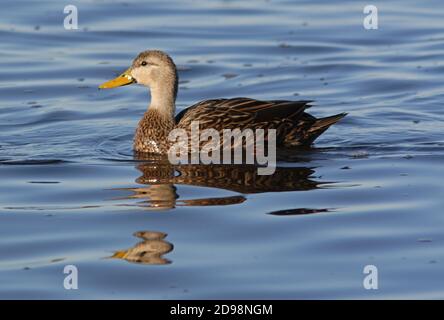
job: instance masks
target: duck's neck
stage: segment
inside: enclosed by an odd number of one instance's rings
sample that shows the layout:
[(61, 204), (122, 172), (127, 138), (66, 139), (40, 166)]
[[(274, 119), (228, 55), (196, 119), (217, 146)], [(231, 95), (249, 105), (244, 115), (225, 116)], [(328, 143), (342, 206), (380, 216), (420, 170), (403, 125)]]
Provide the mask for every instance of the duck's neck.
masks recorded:
[(168, 135), (175, 125), (174, 117), (175, 113), (175, 102), (177, 90), (177, 77), (174, 81), (166, 82), (161, 82), (161, 84), (155, 84), (150, 87), (151, 95), (151, 101), (149, 106), (143, 117), (140, 121), (136, 133), (134, 143), (134, 149), (140, 152), (165, 153), (169, 150)]
[(155, 112), (169, 119), (173, 120), (175, 113), (175, 103), (177, 91), (175, 83), (161, 83), (152, 85), (150, 89), (151, 93), (151, 101), (147, 112)]

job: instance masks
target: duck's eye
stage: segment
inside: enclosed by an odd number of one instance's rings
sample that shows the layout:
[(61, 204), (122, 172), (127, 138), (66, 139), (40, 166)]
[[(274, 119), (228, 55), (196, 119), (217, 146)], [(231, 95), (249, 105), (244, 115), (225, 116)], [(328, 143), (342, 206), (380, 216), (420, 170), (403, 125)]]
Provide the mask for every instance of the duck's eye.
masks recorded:
[(146, 66), (148, 63), (146, 61), (142, 61), (141, 65), (144, 66)]

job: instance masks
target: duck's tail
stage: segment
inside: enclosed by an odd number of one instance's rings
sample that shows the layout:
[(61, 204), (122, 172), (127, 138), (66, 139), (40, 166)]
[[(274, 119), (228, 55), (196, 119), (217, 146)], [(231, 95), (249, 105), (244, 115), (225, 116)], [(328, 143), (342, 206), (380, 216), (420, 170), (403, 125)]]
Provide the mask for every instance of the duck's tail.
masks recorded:
[(301, 127), (295, 127), (291, 132), (287, 134), (284, 141), (284, 145), (291, 148), (294, 147), (307, 147), (311, 145), (322, 133), (326, 131), (329, 127), (337, 122), (347, 115), (347, 113), (343, 113), (331, 116), (317, 119), (310, 115), (304, 114), (308, 117), (306, 125), (310, 126), (308, 128), (306, 127), (301, 130)]
[(347, 115), (347, 113), (342, 113), (324, 118), (320, 118), (316, 120), (312, 126), (308, 129), (306, 133), (307, 139), (305, 144), (309, 144), (313, 143), (316, 139), (332, 125), (336, 123)]

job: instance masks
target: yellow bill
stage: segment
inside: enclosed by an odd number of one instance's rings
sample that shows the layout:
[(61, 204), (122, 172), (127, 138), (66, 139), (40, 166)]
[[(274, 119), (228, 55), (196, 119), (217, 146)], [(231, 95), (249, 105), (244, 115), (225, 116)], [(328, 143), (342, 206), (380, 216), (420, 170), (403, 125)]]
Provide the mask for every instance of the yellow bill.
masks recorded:
[(104, 83), (99, 86), (99, 89), (106, 89), (118, 87), (128, 85), (135, 82), (135, 80), (130, 74), (130, 68), (123, 73), (119, 76), (114, 79), (111, 80)]
[(127, 254), (126, 255), (126, 251), (118, 251), (114, 253), (112, 257), (111, 255), (111, 258), (116, 258), (123, 259), (125, 258)]

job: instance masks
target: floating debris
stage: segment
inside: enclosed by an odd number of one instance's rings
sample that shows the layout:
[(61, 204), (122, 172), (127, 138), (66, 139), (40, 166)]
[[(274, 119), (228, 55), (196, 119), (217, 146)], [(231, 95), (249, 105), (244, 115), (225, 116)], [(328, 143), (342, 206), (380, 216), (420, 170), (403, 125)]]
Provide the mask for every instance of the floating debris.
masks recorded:
[(232, 73), (228, 73), (221, 75), (226, 79), (230, 79), (234, 78), (238, 76), (238, 74)]
[(287, 43), (282, 43), (278, 45), (280, 46), (278, 47), (283, 48), (289, 48), (292, 46)]

